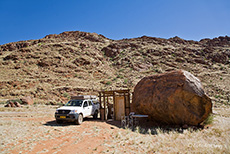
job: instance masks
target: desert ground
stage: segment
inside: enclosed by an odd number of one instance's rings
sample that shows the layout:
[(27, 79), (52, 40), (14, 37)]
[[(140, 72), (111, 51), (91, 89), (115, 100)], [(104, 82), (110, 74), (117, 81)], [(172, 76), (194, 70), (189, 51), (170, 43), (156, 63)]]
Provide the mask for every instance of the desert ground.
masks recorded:
[(159, 128), (151, 126), (146, 127), (138, 126), (133, 130), (129, 128), (121, 128), (120, 121), (112, 122), (107, 122), (90, 118), (84, 119), (83, 125), (76, 125), (72, 123), (56, 124), (54, 116), (55, 111), (58, 106), (45, 105), (37, 104), (28, 106), (26, 105), (21, 108), (5, 108), (1, 103), (0, 110), (0, 135), (1, 139), (0, 144), (0, 153), (7, 153), (11, 154), (26, 153), (30, 154), (49, 153), (56, 154), (67, 153), (116, 153), (230, 153), (230, 109), (227, 105), (216, 104), (213, 108), (213, 119), (212, 124), (206, 125), (204, 129), (197, 129), (191, 128), (185, 129), (163, 128)]

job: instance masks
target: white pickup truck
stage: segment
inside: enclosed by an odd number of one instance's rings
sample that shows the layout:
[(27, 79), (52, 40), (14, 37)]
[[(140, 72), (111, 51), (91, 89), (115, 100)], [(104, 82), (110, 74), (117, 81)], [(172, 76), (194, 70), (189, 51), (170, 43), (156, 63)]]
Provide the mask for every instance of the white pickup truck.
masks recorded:
[(55, 118), (57, 123), (60, 124), (64, 122), (64, 121), (73, 122), (74, 122), (79, 125), (83, 122), (83, 118), (91, 116), (93, 116), (93, 118), (97, 119), (99, 111), (99, 104), (97, 100), (96, 101), (96, 96), (88, 95), (82, 95), (80, 96), (75, 96), (71, 98), (71, 100), (62, 107), (58, 108), (55, 113)]

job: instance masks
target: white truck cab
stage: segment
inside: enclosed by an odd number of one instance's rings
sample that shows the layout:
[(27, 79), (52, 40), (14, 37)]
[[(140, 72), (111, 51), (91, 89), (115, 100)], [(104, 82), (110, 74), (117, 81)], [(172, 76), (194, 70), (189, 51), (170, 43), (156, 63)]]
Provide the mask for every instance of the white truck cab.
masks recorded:
[(99, 109), (99, 104), (97, 100), (96, 101), (96, 96), (88, 95), (83, 95), (79, 96), (73, 96), (69, 102), (64, 105), (64, 106), (57, 109), (55, 113), (55, 118), (57, 123), (59, 124), (65, 122), (63, 121), (75, 122), (75, 123), (80, 125), (83, 121), (83, 118), (91, 116), (96, 119), (98, 117)]

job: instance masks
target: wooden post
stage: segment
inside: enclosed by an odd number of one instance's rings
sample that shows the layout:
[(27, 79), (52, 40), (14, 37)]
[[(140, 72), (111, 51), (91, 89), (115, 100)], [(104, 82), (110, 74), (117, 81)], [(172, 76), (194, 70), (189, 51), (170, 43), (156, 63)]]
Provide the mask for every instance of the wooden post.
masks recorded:
[(129, 93), (130, 90), (128, 88), (128, 99), (129, 109), (129, 113), (131, 112), (130, 105), (131, 107), (130, 100), (130, 91)]
[(125, 112), (124, 110), (125, 116), (129, 116), (126, 114), (126, 92), (123, 92), (124, 102), (124, 108)]
[(113, 90), (113, 113), (114, 117), (113, 115), (114, 122), (116, 120), (116, 116), (114, 115), (116, 115), (115, 102), (115, 92)]
[(107, 120), (106, 114), (106, 110), (105, 97), (105, 92), (103, 92), (103, 97), (104, 109), (104, 120)]
[(100, 116), (101, 120), (103, 120), (102, 117), (102, 107), (101, 96), (101, 92), (99, 92), (99, 97), (100, 109)]

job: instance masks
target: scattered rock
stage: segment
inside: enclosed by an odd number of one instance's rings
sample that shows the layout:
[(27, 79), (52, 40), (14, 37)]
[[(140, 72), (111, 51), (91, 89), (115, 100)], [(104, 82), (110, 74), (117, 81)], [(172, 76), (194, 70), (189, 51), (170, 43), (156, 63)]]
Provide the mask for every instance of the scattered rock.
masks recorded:
[(78, 66), (86, 65), (90, 65), (91, 62), (86, 58), (82, 57), (78, 58), (76, 58), (73, 63), (77, 65)]
[(45, 67), (50, 66), (52, 65), (50, 61), (45, 58), (44, 58), (40, 60), (37, 65), (41, 67)]
[(14, 105), (17, 107), (21, 107), (21, 104), (18, 102), (14, 102)]
[(9, 103), (4, 106), (5, 107), (11, 107), (11, 105)]
[(14, 54), (11, 54), (3, 58), (4, 61), (9, 60), (18, 60), (18, 58), (19, 60), (18, 55)]
[(11, 101), (10, 101), (3, 107), (22, 107), (20, 103), (16, 101), (15, 102)]
[(185, 40), (180, 38), (177, 36), (174, 37), (169, 39), (169, 41), (174, 42), (180, 44), (186, 44), (187, 40), (186, 42)]
[(185, 59), (181, 58), (178, 57), (178, 59), (177, 57), (175, 61), (178, 62), (182, 62), (180, 63), (187, 61)]
[(203, 64), (207, 64), (207, 62), (202, 58), (196, 58), (193, 60), (197, 63)]
[(107, 57), (111, 57), (112, 58), (116, 56), (120, 53), (120, 50), (119, 49), (113, 48), (110, 46), (106, 47), (105, 46), (102, 50), (105, 54)]
[[(211, 59), (213, 62), (222, 63), (224, 64), (228, 62), (229, 57), (227, 53), (228, 52), (221, 52), (219, 53), (218, 51), (217, 53), (213, 53), (208, 56), (208, 59)], [(228, 53), (230, 53), (229, 51)]]
[(136, 113), (149, 115), (151, 120), (161, 124), (180, 125), (197, 125), (204, 121), (209, 115), (212, 111), (212, 106), (211, 99), (205, 94), (201, 84), (200, 80), (187, 71), (177, 70), (166, 73), (157, 75), (155, 75), (143, 78), (136, 86), (134, 90), (133, 103), (133, 108)]
[(230, 44), (230, 37), (226, 36), (225, 37), (221, 36), (220, 37), (212, 39), (204, 39), (199, 42), (203, 42), (202, 41), (206, 43), (207, 46), (222, 46), (220, 47), (228, 46), (229, 48)]
[(9, 102), (10, 106), (11, 107), (16, 107), (14, 103), (11, 101)]
[[(207, 86), (207, 91), (209, 95), (216, 96), (223, 95), (223, 99), (227, 101), (225, 95), (229, 94), (229, 85), (227, 79), (229, 78), (230, 50), (230, 40), (228, 36), (211, 39), (206, 39), (199, 41), (190, 41), (182, 39), (178, 37), (167, 39), (144, 36), (138, 38), (134, 38), (118, 40), (112, 40), (100, 35), (93, 33), (75, 31), (70, 32), (64, 32), (60, 34), (49, 35), (41, 39), (8, 43), (0, 46), (0, 53), (2, 60), (0, 62), (2, 74), (2, 81), (7, 82), (13, 82), (6, 84), (0, 84), (0, 94), (1, 98), (22, 97), (26, 95), (36, 98), (42, 98), (44, 103), (49, 98), (55, 98), (55, 100), (60, 101), (60, 95), (66, 91), (61, 93), (57, 90), (53, 90), (57, 87), (67, 86), (78, 87), (81, 85), (84, 87), (91, 87), (94, 82), (93, 88), (97, 90), (102, 89), (111, 84), (112, 89), (126, 88), (126, 85), (122, 82), (127, 78), (133, 79), (134, 83), (138, 82), (139, 78), (144, 75), (167, 71), (180, 68), (197, 73)], [(73, 87), (67, 90), (70, 92), (84, 93), (92, 90), (92, 89), (75, 91)], [(37, 81), (32, 86), (27, 83), (31, 80)], [(37, 89), (37, 85), (41, 85), (46, 91)], [(102, 84), (99, 82), (103, 80), (108, 82)], [(129, 86), (133, 90), (133, 84)], [(13, 83), (20, 80), (20, 83)], [(211, 77), (206, 75), (211, 73)], [(118, 78), (120, 76), (125, 79)], [(217, 88), (217, 84), (221, 92)], [(35, 86), (35, 90), (31, 87)]]
[(22, 104), (29, 105), (33, 105), (34, 103), (33, 99), (29, 96), (21, 98)]

